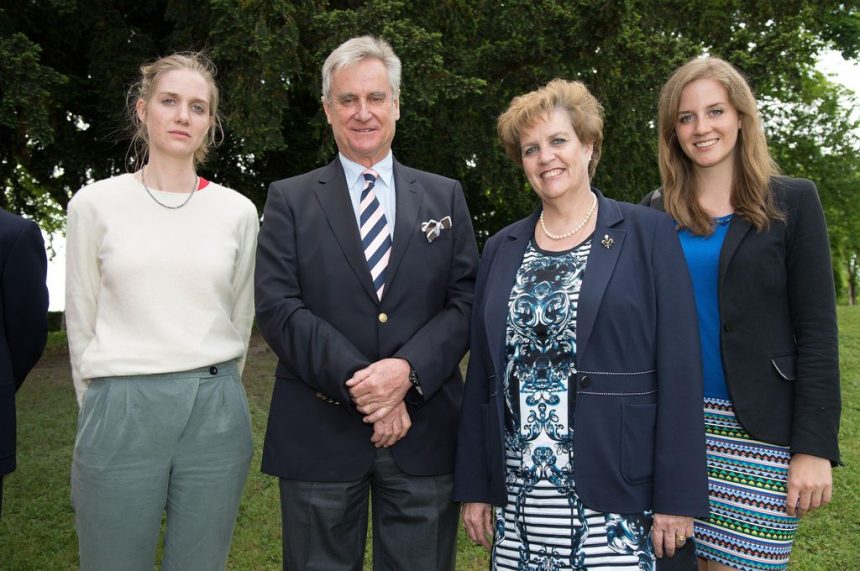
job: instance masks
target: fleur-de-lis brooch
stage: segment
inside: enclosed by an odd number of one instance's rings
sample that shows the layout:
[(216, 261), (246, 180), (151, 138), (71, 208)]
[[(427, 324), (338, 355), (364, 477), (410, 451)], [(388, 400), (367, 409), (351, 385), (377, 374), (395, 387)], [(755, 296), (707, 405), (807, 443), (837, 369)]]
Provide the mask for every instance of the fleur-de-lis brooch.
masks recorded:
[(601, 241), (601, 243), (604, 248), (608, 249), (611, 248), (614, 243), (614, 240), (607, 234), (606, 233)]

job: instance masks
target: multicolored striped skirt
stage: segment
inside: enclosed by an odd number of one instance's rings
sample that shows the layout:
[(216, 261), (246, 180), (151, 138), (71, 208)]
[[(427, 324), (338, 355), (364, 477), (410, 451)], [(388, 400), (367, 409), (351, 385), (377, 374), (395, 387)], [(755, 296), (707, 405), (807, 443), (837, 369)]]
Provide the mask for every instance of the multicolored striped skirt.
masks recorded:
[(710, 506), (709, 520), (695, 520), (695, 536), (698, 556), (744, 571), (774, 571), (786, 569), (799, 519), (786, 515), (785, 508), (788, 467), (790, 457), (788, 448), (754, 440), (737, 421), (731, 401), (706, 397), (704, 403)]

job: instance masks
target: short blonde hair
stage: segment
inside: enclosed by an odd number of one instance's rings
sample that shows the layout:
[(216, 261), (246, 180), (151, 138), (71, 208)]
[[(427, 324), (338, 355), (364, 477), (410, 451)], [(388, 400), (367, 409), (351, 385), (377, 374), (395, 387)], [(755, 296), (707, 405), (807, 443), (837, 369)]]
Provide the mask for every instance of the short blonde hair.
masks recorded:
[(216, 68), (210, 59), (202, 52), (179, 52), (140, 66), (140, 77), (130, 88), (127, 95), (126, 106), (131, 134), (131, 153), (135, 160), (135, 166), (139, 167), (148, 159), (149, 139), (145, 123), (139, 119), (136, 109), (137, 101), (141, 100), (148, 104), (154, 92), (160, 76), (167, 72), (177, 70), (190, 70), (199, 73), (209, 86), (209, 114), (212, 120), (207, 135), (194, 154), (195, 165), (204, 162), (210, 148), (218, 143), (223, 136), (222, 120), (219, 111), (219, 91), (214, 79)]
[(577, 137), (584, 144), (591, 144), (593, 148), (588, 167), (589, 178), (593, 177), (601, 155), (603, 135), (603, 107), (582, 82), (554, 79), (545, 86), (529, 93), (514, 98), (506, 111), (499, 117), (497, 127), (499, 136), (507, 154), (517, 165), (522, 165), (521, 138), (522, 132), (531, 127), (540, 120), (548, 119), (557, 108), (567, 113)]

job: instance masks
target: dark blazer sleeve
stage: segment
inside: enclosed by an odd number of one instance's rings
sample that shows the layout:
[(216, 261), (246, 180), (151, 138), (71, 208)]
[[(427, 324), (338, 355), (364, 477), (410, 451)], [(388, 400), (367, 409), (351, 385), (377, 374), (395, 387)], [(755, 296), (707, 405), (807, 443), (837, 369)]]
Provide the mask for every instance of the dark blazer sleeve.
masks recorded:
[(658, 210), (663, 211), (663, 198), (662, 194), (661, 189), (656, 189), (647, 194), (640, 200), (639, 205), (654, 208)]
[(480, 263), (474, 293), (469, 359), (463, 401), (460, 414), (455, 462), (453, 501), (491, 503), (489, 453), (490, 445), (487, 436), (490, 415), (496, 415), (496, 410), (489, 410), (489, 392), (496, 389), (493, 374), (493, 366), (483, 348), (486, 335), (481, 321), (484, 293), (497, 248), (498, 237), (487, 242)]
[(42, 354), (46, 344), (47, 330), (48, 291), (46, 285), (47, 259), (43, 240), (39, 226), (27, 220), (23, 230), (11, 240), (9, 251), (5, 266), (2, 270), (2, 290), (4, 314), (4, 324), (16, 390), (20, 387), (25, 378)]
[(429, 399), (450, 379), (452, 372), (456, 370), (469, 341), (469, 324), (473, 303), (473, 293), (478, 263), (478, 253), (471, 219), (460, 183), (452, 180), (453, 188), (451, 209), (452, 215), (453, 251), (450, 263), (444, 307), (406, 341), (393, 356), (407, 359), (418, 375), (424, 401)]
[[(257, 322), (263, 336), (281, 360), (288, 363), (297, 378), (315, 390), (345, 403), (351, 402), (345, 383), (354, 372), (370, 364), (367, 358), (341, 333), (329, 323), (316, 315), (304, 304), (299, 280), (295, 214), (287, 202), (286, 193), (296, 190), (285, 188), (286, 182), (280, 180), (270, 186), (264, 211), (263, 222), (259, 236), (255, 272), (255, 301)], [(356, 415), (361, 415), (351, 405), (343, 408)]]
[(790, 311), (797, 352), (794, 403), (790, 449), (791, 453), (805, 453), (839, 462), (838, 433), (841, 406), (838, 349), (838, 337), (834, 286), (829, 241), (823, 210), (814, 184), (809, 181), (797, 179), (782, 179), (783, 192), (789, 192), (788, 233), (786, 244), (786, 257)]
[(706, 517), (708, 512), (708, 501), (703, 408), (703, 381), (694, 295), (682, 249), (671, 219), (667, 216), (657, 224), (651, 262), (654, 270), (656, 306), (656, 362), (658, 389), (658, 410), (654, 446), (654, 473), (653, 512), (658, 513)]

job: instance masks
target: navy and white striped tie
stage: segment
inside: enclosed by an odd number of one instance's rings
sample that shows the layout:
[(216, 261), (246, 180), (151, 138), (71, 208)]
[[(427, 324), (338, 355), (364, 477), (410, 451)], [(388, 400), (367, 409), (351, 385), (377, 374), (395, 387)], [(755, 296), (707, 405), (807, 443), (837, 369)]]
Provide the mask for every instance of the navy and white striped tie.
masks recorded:
[(360, 235), (365, 255), (377, 295), (380, 301), (384, 292), (386, 270), (391, 252), (392, 242), (385, 214), (376, 196), (374, 188), (378, 173), (368, 168), (362, 174), (366, 181), (361, 195), (359, 208), (360, 214)]

